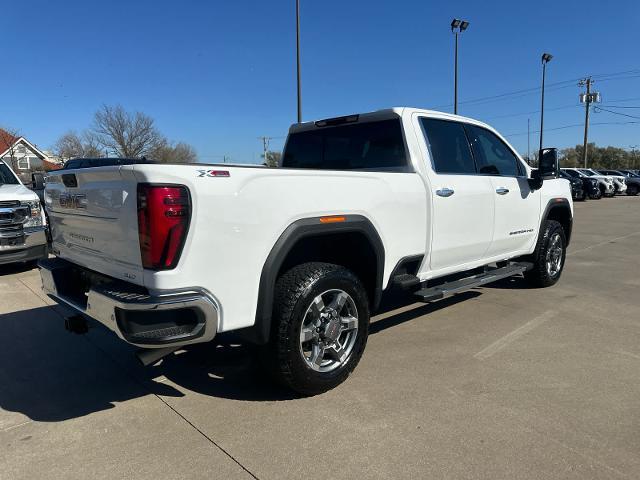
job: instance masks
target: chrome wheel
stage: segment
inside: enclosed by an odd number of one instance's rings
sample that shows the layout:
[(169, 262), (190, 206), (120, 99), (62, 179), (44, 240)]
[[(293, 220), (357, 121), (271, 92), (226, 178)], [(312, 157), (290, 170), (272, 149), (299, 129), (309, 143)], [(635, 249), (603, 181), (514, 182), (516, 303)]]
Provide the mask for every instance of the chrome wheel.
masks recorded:
[(328, 290), (314, 298), (304, 315), (300, 333), (300, 352), (307, 365), (314, 370), (323, 373), (332, 371), (348, 362), (352, 354), (357, 337), (358, 329), (358, 312), (353, 298), (343, 290), (334, 289)]
[(563, 242), (559, 233), (555, 233), (551, 238), (549, 242), (549, 246), (546, 253), (546, 267), (548, 276), (553, 278), (559, 274), (561, 270), (563, 258)]

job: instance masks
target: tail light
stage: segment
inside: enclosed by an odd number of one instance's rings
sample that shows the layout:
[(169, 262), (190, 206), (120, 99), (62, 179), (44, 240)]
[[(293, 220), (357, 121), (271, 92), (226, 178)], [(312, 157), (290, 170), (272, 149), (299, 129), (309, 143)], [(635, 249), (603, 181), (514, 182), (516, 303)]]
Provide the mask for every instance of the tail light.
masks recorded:
[(178, 263), (188, 231), (191, 213), (191, 207), (188, 189), (184, 186), (174, 185), (161, 185), (139, 184), (137, 194), (139, 242), (143, 267), (148, 269), (159, 270), (173, 269)]

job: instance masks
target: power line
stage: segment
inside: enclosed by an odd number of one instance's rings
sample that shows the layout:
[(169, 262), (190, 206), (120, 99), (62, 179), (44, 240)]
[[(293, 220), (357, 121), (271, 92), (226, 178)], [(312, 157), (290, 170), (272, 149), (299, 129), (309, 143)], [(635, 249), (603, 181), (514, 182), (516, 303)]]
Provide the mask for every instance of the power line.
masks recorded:
[[(523, 89), (490, 96), (476, 98), (458, 102), (458, 104), (475, 105), (493, 102), (493, 101), (510, 100), (520, 98), (538, 93), (542, 87), (530, 87), (532, 88)], [(599, 81), (605, 81), (622, 80), (640, 77), (640, 73), (640, 69), (635, 69), (624, 71), (591, 75)], [(547, 91), (555, 91), (571, 87), (583, 77), (561, 81), (550, 84), (544, 89)], [(437, 109), (450, 107), (454, 104), (445, 104), (432, 107)], [(639, 73), (639, 75), (621, 76), (622, 75), (636, 74)]]
[(595, 113), (602, 111), (618, 115), (636, 119), (640, 119), (640, 117), (617, 112), (603, 108), (599, 106), (595, 107)]
[[(640, 124), (640, 121), (629, 121), (625, 122), (594, 122), (590, 125), (621, 125), (636, 124)], [(585, 126), (583, 122), (578, 124), (574, 124), (568, 125), (552, 128), (545, 128), (545, 132), (548, 131), (553, 131)], [(504, 135), (502, 136), (507, 137), (527, 135), (528, 132), (519, 132)], [(535, 131), (531, 131), (531, 133), (539, 133), (539, 129)]]
[(607, 107), (610, 108), (629, 109), (640, 109), (640, 106), (618, 106), (606, 104)]
[[(495, 119), (512, 117), (519, 116), (535, 114), (540, 112), (540, 110), (536, 110), (532, 111), (510, 114), (501, 115), (489, 117), (486, 117), (486, 120), (490, 120)], [(558, 107), (550, 108), (545, 108), (546, 112), (550, 111), (554, 111), (571, 108), (580, 107), (580, 105), (576, 104), (567, 105)]]

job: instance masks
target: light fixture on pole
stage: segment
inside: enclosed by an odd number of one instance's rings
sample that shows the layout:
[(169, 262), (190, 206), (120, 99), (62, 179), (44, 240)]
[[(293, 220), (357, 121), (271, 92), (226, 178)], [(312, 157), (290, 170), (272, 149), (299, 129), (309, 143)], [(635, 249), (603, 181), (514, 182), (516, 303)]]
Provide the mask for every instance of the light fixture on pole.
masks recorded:
[(451, 23), (451, 29), (455, 36), (455, 43), (454, 66), (454, 114), (457, 114), (458, 94), (457, 90), (458, 90), (458, 35), (468, 28), (469, 22), (464, 20), (456, 19), (454, 18)]
[(553, 57), (550, 53), (543, 53), (542, 58), (542, 63), (543, 69), (542, 76), (541, 99), (541, 117), (540, 136), (540, 140), (539, 149), (542, 150), (543, 146), (543, 136), (544, 114), (544, 105), (545, 87), (546, 65)]

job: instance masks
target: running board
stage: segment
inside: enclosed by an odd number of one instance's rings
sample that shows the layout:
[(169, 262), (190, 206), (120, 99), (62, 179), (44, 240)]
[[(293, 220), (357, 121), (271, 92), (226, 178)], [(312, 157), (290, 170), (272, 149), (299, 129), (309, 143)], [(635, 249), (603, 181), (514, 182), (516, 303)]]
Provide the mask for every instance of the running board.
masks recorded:
[(463, 292), (472, 288), (523, 273), (533, 267), (533, 263), (523, 262), (513, 263), (504, 267), (496, 268), (488, 270), (486, 272), (458, 280), (444, 283), (437, 286), (421, 289), (415, 292), (415, 296), (422, 302), (429, 302), (442, 299), (455, 294)]

